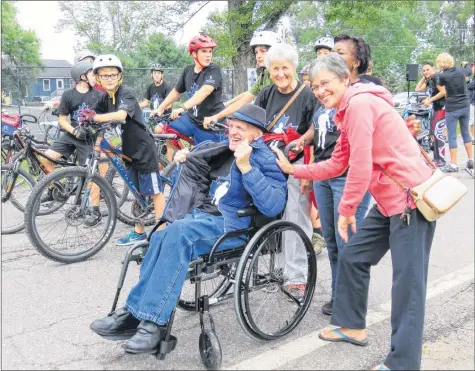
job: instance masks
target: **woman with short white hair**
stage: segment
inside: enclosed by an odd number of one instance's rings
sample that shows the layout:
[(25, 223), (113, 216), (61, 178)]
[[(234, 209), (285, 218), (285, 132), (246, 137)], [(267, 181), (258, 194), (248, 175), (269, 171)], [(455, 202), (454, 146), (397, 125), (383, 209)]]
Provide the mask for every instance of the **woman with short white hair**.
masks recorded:
[(457, 157), (458, 153), (457, 132), (457, 123), (460, 123), (460, 130), (468, 159), (465, 170), (473, 176), (474, 165), (473, 160), (472, 139), (469, 130), (470, 106), (466, 81), (466, 70), (460, 67), (454, 67), (454, 59), (449, 53), (442, 53), (437, 56), (436, 60), (437, 68), (443, 72), (438, 75), (438, 81), (440, 86), (445, 86), (446, 92), (446, 101), (445, 105), (446, 115), (446, 123), (448, 132), (448, 136), (450, 155), (450, 163), (442, 169), (445, 172), (458, 172)]
[[(288, 44), (277, 44), (267, 51), (265, 64), (273, 84), (262, 89), (255, 99), (255, 104), (266, 110), (268, 133), (263, 137), (267, 143), (272, 142), (279, 143), (281, 148), (306, 132), (311, 124), (313, 114), (317, 106), (317, 102), (309, 87), (296, 79), (296, 71), (298, 64), (298, 55), (296, 50)], [(311, 241), (313, 230), (310, 214), (311, 208), (309, 193), (311, 189), (311, 181), (300, 182), (290, 175), (288, 181), (288, 197), (283, 219), (294, 222), (302, 228)], [(283, 247), (285, 261), (284, 274), (288, 279), (289, 284), (289, 292), (299, 301), (304, 295), (307, 270), (306, 263), (307, 259), (304, 246), (298, 246), (296, 240), (290, 234), (285, 234)], [(304, 153), (292, 154), (292, 163), (304, 163)], [(296, 98), (287, 108), (286, 106), (292, 98)]]

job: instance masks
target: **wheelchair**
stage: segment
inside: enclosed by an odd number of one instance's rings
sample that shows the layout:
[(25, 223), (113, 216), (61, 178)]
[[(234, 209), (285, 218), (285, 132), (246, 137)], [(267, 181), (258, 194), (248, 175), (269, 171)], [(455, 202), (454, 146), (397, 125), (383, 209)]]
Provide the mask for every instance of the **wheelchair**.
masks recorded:
[[(237, 217), (250, 217), (251, 221), (249, 228), (224, 233), (215, 243), (208, 254), (202, 255), (191, 261), (180, 297), (171, 315), (166, 328), (166, 335), (153, 354), (162, 361), (176, 347), (178, 338), (171, 334), (177, 307), (183, 310), (198, 313), (201, 329), (199, 340), (199, 349), (202, 362), (206, 369), (220, 369), (222, 362), (222, 351), (210, 308), (230, 299), (234, 302), (235, 313), (239, 324), (245, 333), (254, 340), (269, 341), (278, 339), (288, 334), (301, 322), (311, 303), (315, 288), (317, 273), (316, 255), (312, 243), (300, 226), (288, 221), (281, 220), (282, 214), (272, 218), (262, 215), (253, 205), (237, 210)], [(141, 264), (148, 250), (150, 237), (165, 221), (161, 220), (150, 233), (148, 240), (139, 242), (130, 247), (124, 258), (110, 314), (115, 312), (130, 262)], [(297, 246), (300, 250), (297, 259), (290, 259), (288, 255), (296, 252), (286, 252), (284, 241), (298, 240)], [(232, 248), (219, 249), (227, 239), (234, 239), (227, 242)], [(299, 296), (293, 290), (296, 286), (299, 290)], [(288, 263), (289, 259), (293, 262), (292, 267)]]

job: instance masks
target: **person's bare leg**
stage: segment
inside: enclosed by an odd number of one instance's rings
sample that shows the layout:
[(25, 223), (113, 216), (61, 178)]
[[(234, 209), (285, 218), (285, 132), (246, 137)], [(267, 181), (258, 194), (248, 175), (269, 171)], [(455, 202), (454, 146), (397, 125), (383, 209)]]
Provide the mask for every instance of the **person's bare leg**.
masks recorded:
[[(40, 157), (40, 162), (41, 164), (47, 172), (48, 174), (55, 170), (55, 165), (47, 159), (43, 157)], [(46, 153), (44, 154), (54, 160), (57, 160), (63, 156), (59, 153), (50, 149), (43, 153)]]
[(457, 166), (457, 162), (458, 150), (457, 148), (454, 148), (449, 150), (451, 159), (451, 164)]
[[(162, 192), (158, 194), (152, 196), (152, 197), (154, 205), (154, 209), (155, 219), (157, 220), (162, 216), (165, 205), (165, 198)], [(145, 230), (144, 226), (140, 224), (136, 224), (134, 230), (137, 233), (141, 234), (145, 232)]]
[(468, 142), (469, 143), (464, 143), (464, 145), (467, 155), (469, 159), (473, 159), (473, 150), (472, 143)]

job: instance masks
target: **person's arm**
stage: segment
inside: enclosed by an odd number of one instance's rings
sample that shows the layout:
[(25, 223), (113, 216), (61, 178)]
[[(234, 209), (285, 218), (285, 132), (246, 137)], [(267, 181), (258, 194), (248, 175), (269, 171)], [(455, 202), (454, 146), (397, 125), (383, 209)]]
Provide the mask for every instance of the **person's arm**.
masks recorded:
[(248, 92), (245, 92), (240, 95), (242, 97), (238, 100), (237, 100), (220, 112), (213, 116), (205, 118), (203, 124), (208, 125), (212, 121), (218, 121), (229, 116), (238, 110), (247, 103), (251, 103), (255, 96)]
[(251, 169), (242, 175), (242, 180), (244, 187), (251, 197), (254, 204), (261, 213), (267, 216), (272, 217), (283, 211), (286, 205), (287, 183), (285, 178), (282, 172), (277, 165), (275, 161), (275, 157), (270, 153), (262, 167), (253, 166)]
[(140, 103), (139, 104), (140, 108), (143, 108), (141, 109), (148, 107), (149, 103), (150, 105), (150, 101), (149, 99), (145, 99)]
[(427, 78), (423, 77), (422, 78), (418, 83), (415, 88), (415, 91), (426, 91), (427, 87), (426, 79)]
[(232, 99), (228, 101), (223, 103), (225, 107), (227, 107), (231, 104), (237, 101), (242, 98), (245, 94), (247, 92), (244, 92), (240, 94)]
[(123, 110), (117, 110), (119, 111), (109, 113), (101, 114), (96, 114), (94, 117), (94, 121), (99, 123), (111, 121), (122, 121), (126, 120), (127, 116), (127, 111)]
[(74, 130), (74, 128), (70, 123), (68, 120), (68, 116), (61, 114), (59, 114), (58, 120), (59, 124), (61, 127), (62, 128), (69, 133), (72, 134)]
[(433, 102), (442, 98), (446, 96), (446, 90), (444, 86), (437, 85), (437, 89), (440, 91), (435, 96), (427, 98), (424, 101), (424, 106), (427, 107)]

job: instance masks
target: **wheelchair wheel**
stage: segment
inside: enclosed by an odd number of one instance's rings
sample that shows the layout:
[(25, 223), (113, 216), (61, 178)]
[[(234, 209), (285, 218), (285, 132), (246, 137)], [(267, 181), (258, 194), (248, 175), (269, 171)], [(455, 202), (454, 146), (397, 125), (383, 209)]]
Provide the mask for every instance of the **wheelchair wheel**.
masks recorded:
[(310, 305), (314, 293), (317, 273), (316, 256), (311, 242), (300, 227), (288, 221), (278, 220), (268, 224), (257, 232), (248, 244), (240, 260), (237, 268), (234, 292), (235, 311), (238, 321), (245, 332), (251, 337), (257, 340), (272, 340), (277, 339), (291, 332), (303, 318)]
[(215, 331), (206, 329), (201, 332), (199, 339), (199, 346), (200, 354), (202, 361), (204, 365), (207, 370), (216, 370), (220, 368), (222, 363), (222, 351), (220, 343)]
[[(201, 286), (201, 295), (208, 295), (210, 306), (215, 304), (219, 301), (217, 299), (226, 294), (232, 286), (230, 279), (236, 268), (235, 264), (230, 265), (226, 264), (218, 267), (221, 271), (221, 273), (218, 277), (208, 280), (202, 281)], [(179, 300), (177, 305), (182, 309), (188, 311), (195, 311), (195, 284), (187, 280), (182, 289)]]

